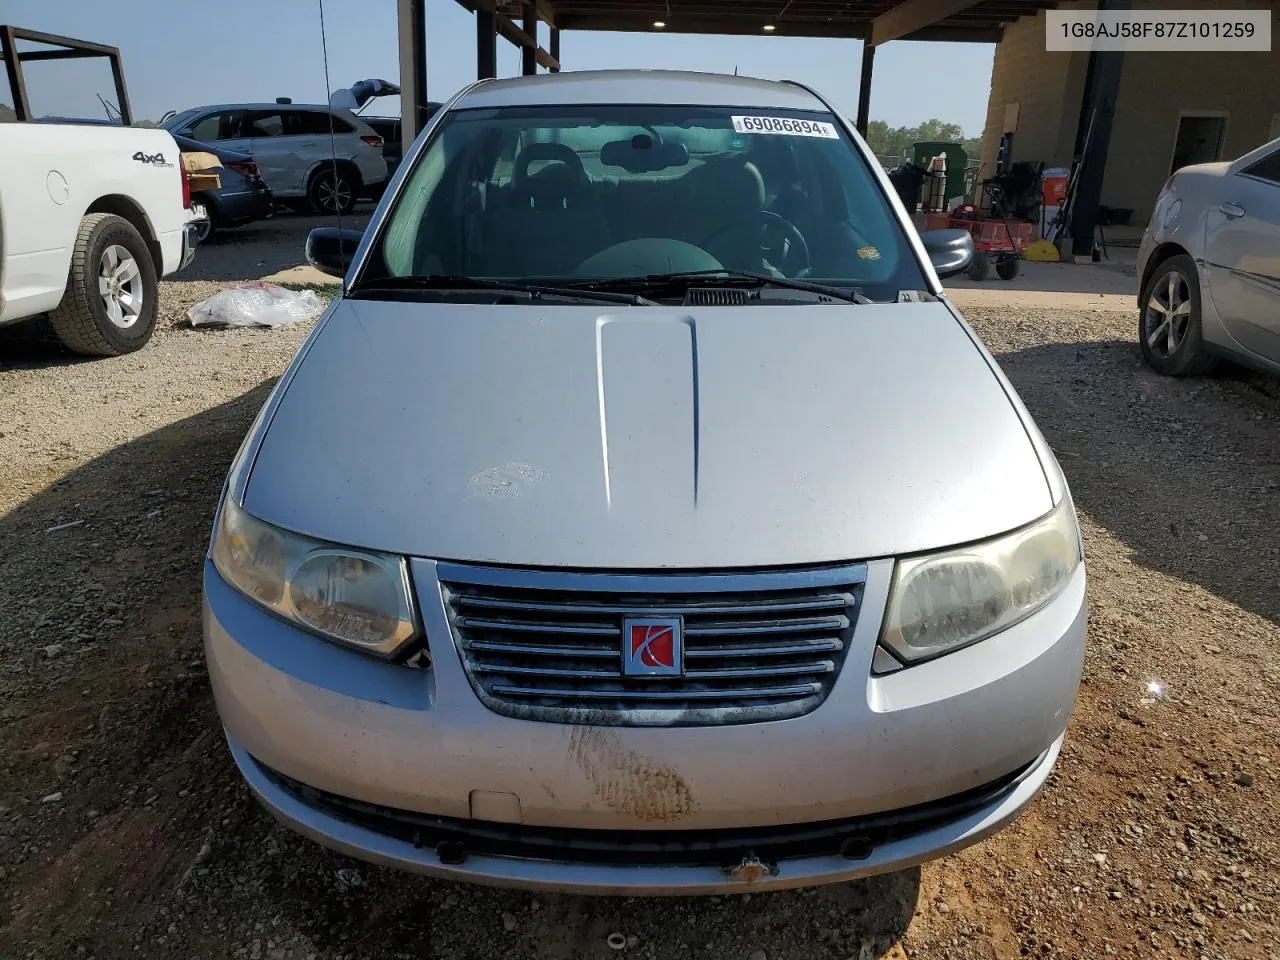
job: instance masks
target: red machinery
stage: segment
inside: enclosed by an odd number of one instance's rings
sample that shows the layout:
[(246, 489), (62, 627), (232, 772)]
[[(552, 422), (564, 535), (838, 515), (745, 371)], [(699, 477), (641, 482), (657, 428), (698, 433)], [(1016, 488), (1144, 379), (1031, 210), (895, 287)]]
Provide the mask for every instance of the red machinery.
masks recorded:
[(973, 237), (975, 256), (968, 270), (969, 277), (978, 282), (989, 276), (993, 260), (997, 275), (1003, 280), (1011, 280), (1017, 275), (1023, 251), (1032, 241), (1032, 223), (985, 217), (973, 205), (962, 205), (950, 213), (927, 213), (925, 229), (965, 229)]

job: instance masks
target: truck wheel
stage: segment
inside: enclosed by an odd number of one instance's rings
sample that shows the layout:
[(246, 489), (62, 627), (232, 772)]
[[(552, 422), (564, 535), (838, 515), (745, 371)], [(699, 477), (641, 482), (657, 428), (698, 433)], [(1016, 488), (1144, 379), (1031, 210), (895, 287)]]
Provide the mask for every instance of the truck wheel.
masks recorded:
[(147, 245), (135, 227), (123, 218), (111, 214), (100, 213), (86, 215), (81, 221), (73, 252), (66, 291), (60, 304), (49, 316), (51, 324), (65, 346), (76, 353), (99, 356), (114, 356), (138, 350), (150, 340), (155, 325), (158, 290), (157, 276)]
[(335, 170), (331, 165), (323, 168), (313, 176), (308, 191), (308, 200), (313, 212), (318, 215), (348, 215), (355, 206), (359, 186), (348, 172), (340, 167)]

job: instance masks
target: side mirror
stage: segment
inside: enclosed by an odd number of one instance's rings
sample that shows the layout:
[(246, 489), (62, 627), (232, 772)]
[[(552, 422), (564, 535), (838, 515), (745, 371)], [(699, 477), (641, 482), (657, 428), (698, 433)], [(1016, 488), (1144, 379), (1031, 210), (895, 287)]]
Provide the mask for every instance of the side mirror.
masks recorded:
[(975, 250), (972, 237), (968, 231), (961, 229), (940, 229), (923, 232), (920, 236), (931, 263), (940, 279), (950, 277), (964, 272), (973, 260)]
[(358, 230), (324, 227), (311, 230), (306, 241), (305, 256), (308, 263), (325, 274), (340, 278), (345, 275), (363, 238), (363, 232)]

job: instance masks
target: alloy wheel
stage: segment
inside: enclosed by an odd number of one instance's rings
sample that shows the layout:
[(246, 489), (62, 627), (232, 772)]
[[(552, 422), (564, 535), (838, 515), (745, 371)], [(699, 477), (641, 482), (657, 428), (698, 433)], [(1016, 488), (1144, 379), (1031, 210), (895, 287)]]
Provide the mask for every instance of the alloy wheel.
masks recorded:
[(128, 329), (136, 323), (141, 315), (144, 304), (144, 288), (140, 268), (131, 252), (123, 246), (114, 244), (107, 247), (101, 255), (98, 284), (99, 291), (109, 322), (121, 329)]
[(345, 178), (331, 175), (322, 178), (317, 187), (317, 192), (321, 207), (327, 211), (336, 212), (346, 209), (351, 203), (351, 188)]
[(1164, 358), (1170, 357), (1178, 350), (1185, 338), (1190, 324), (1192, 306), (1190, 286), (1186, 278), (1177, 270), (1171, 270), (1152, 286), (1150, 297), (1144, 309), (1144, 333), (1149, 347), (1155, 355)]

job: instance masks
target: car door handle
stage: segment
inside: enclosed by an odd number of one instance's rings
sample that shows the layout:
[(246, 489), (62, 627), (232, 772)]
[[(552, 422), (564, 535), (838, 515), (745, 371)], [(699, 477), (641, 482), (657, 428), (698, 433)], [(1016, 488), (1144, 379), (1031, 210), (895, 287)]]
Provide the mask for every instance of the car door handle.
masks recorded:
[(1219, 205), (1219, 210), (1229, 219), (1235, 219), (1244, 216), (1246, 211), (1240, 206), (1234, 203), (1229, 202), (1225, 202)]

